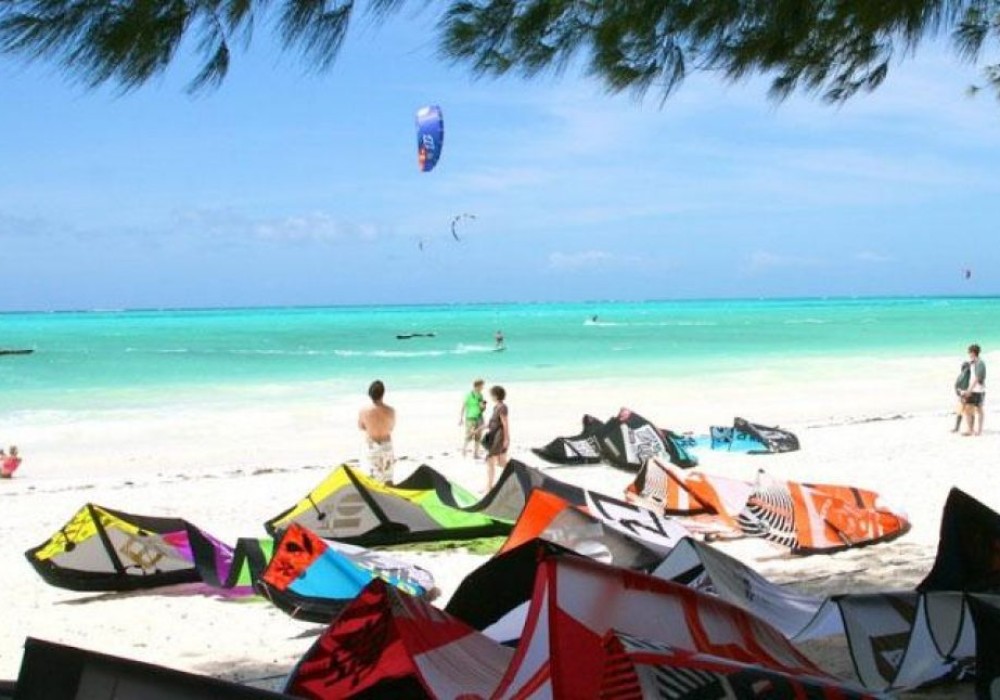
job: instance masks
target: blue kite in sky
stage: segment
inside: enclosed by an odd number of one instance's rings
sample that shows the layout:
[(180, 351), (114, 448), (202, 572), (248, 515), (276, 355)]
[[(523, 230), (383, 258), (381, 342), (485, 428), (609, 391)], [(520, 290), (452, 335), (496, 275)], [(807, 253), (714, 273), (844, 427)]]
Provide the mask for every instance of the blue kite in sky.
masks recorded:
[(440, 157), (443, 144), (444, 128), (442, 111), (439, 106), (431, 105), (419, 109), (416, 114), (418, 157), (419, 168), (423, 172), (429, 172), (434, 168)]

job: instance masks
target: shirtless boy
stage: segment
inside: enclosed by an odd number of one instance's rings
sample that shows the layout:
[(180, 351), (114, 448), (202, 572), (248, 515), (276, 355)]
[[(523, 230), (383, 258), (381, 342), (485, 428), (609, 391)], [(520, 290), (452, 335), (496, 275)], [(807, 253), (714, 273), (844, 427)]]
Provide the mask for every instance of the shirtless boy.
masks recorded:
[(365, 434), (368, 452), (367, 457), (370, 477), (382, 483), (388, 483), (392, 481), (395, 458), (391, 438), (391, 434), (395, 424), (395, 410), (383, 402), (385, 387), (382, 381), (376, 380), (370, 385), (368, 393), (373, 405), (359, 411), (358, 426)]

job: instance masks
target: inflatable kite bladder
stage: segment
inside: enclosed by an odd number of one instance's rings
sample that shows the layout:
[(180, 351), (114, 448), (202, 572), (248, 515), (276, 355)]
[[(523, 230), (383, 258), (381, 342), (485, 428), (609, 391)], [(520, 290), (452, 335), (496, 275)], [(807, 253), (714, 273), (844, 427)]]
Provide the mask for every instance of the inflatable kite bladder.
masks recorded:
[(481, 634), (463, 622), (423, 601), (377, 580), (369, 584), (337, 617), (296, 666), (289, 678), (285, 691), (295, 697), (317, 700), (337, 700), (354, 697), (417, 698), (488, 698), (510, 662), (514, 651)]
[(934, 567), (916, 590), (837, 595), (821, 598), (799, 594), (785, 586), (773, 584), (742, 563), (711, 546), (691, 539), (681, 541), (655, 570), (654, 574), (713, 594), (771, 623), (792, 641), (805, 641), (836, 635), (846, 636), (857, 676), (867, 688), (877, 692), (892, 692), (919, 687), (927, 683), (966, 678), (968, 670), (974, 667), (979, 697), (989, 697), (994, 683), (1000, 684), (1000, 594), (1000, 566), (994, 553), (1000, 550), (1000, 515), (967, 494), (953, 488), (942, 513), (941, 535)]
[(202, 583), (225, 595), (251, 595), (255, 588), (288, 614), (306, 620), (327, 622), (373, 578), (380, 578), (417, 596), (427, 596), (435, 591), (433, 578), (427, 571), (380, 552), (322, 539), (297, 524), (280, 533), (278, 540), (241, 538), (233, 548), (185, 520), (135, 515), (88, 504), (46, 542), (26, 552), (26, 557), (43, 579), (54, 586), (79, 591), (117, 591), (151, 589), (182, 583)]
[[(776, 674), (786, 686), (819, 689), (822, 697), (858, 698), (865, 694), (824, 673), (767, 623), (722, 600), (676, 584), (572, 555), (554, 553), (536, 562), (533, 588), (520, 641), (514, 652), (452, 615), (375, 580), (334, 621), (293, 672), (286, 690), (295, 696), (317, 700), (358, 697), (500, 698), (592, 698), (603, 685), (610, 690), (616, 668), (621, 670), (621, 650), (607, 645), (608, 635), (622, 635), (702, 660), (708, 655), (715, 664), (746, 664), (758, 675)], [(483, 600), (502, 590), (504, 581), (493, 580), (493, 588), (482, 591)], [(677, 697), (665, 691), (658, 694), (644, 694), (640, 697)], [(729, 667), (715, 672), (731, 677), (736, 671)], [(611, 691), (605, 697), (620, 697)]]
[(611, 632), (604, 639), (606, 658), (600, 688), (600, 698), (638, 698), (663, 699), (698, 697), (755, 699), (774, 698), (833, 698), (846, 700), (870, 697), (862, 692), (847, 688), (830, 678), (788, 673), (757, 663), (734, 660), (709, 653), (693, 653), (617, 632)]
[[(837, 595), (824, 598), (800, 594), (790, 587), (775, 584), (736, 559), (707, 544), (685, 538), (656, 567), (653, 576), (678, 583), (731, 604), (774, 627), (784, 638), (796, 643), (838, 636), (845, 636), (858, 677), (867, 689), (877, 693), (898, 691), (955, 678), (975, 662), (980, 669), (996, 668), (995, 674), (1000, 676), (1000, 664), (990, 665), (989, 658), (1000, 639), (1000, 596), (947, 591), (918, 593), (913, 591)], [(517, 644), (529, 629), (529, 610), (535, 590), (535, 569), (543, 560), (581, 555), (543, 540), (532, 540), (495, 557), (467, 576), (450, 600), (446, 610), (494, 640), (510, 645)]]
[(697, 466), (697, 459), (687, 452), (681, 436), (659, 428), (638, 414), (626, 408), (622, 408), (617, 415), (603, 422), (592, 416), (583, 416), (583, 427), (580, 434), (570, 437), (558, 437), (542, 448), (532, 448), (533, 452), (542, 459), (557, 464), (574, 465), (604, 462), (617, 468), (632, 472), (638, 471), (646, 459), (661, 458), (683, 468)]
[(795, 451), (800, 448), (799, 440), (792, 432), (776, 427), (771, 427), (756, 423), (737, 417), (731, 426), (711, 426), (708, 435), (695, 437), (685, 435), (680, 441), (683, 446), (692, 449), (708, 449), (725, 452), (751, 454), (769, 454)]
[[(370, 478), (358, 469), (343, 465), (335, 470), (297, 504), (267, 521), (264, 527), (270, 532), (281, 530), (295, 522), (326, 538), (367, 546), (385, 545), (425, 541), (454, 540), (507, 535), (524, 502), (523, 493), (518, 510), (513, 515), (499, 504), (480, 502), (471, 493), (452, 483), (429, 467), (423, 466), (407, 479), (395, 485), (386, 485)], [(499, 502), (509, 489), (521, 493), (522, 485), (510, 482), (513, 475), (505, 472), (490, 495)]]
[[(515, 522), (523, 515), (532, 492), (543, 491), (567, 506), (584, 510), (608, 527), (623, 531), (661, 547), (668, 547), (687, 532), (654, 511), (553, 479), (540, 471), (515, 460), (510, 460), (493, 488), (479, 500), (425, 464), (398, 485), (384, 485), (348, 466), (339, 467), (297, 504), (267, 522), (265, 526), (269, 531), (281, 530), (293, 523), (301, 524), (325, 538), (368, 546), (387, 545), (413, 542), (455, 540), (510, 534)], [(539, 518), (531, 516), (543, 512), (533, 508), (521, 527), (544, 527)]]
[(27, 637), (24, 644), (24, 652), (17, 680), (10, 695), (7, 683), (0, 683), (0, 697), (56, 700), (83, 698), (96, 698), (175, 700), (279, 700), (288, 696), (207, 676), (191, 674), (166, 667)]
[(700, 473), (684, 474), (659, 459), (649, 459), (626, 491), (626, 500), (660, 508), (664, 514), (701, 519), (749, 536), (760, 537), (787, 547), (795, 554), (829, 553), (896, 539), (910, 530), (910, 524), (905, 514), (889, 508), (875, 492), (850, 486), (778, 481), (758, 484)]
[(277, 607), (296, 619), (314, 622), (329, 623), (373, 578), (378, 578), (414, 596), (429, 597), (435, 589), (433, 576), (425, 570), (383, 552), (323, 539), (300, 525), (292, 524), (279, 535), (272, 560), (256, 580), (256, 589)]
[(443, 146), (444, 130), (444, 122), (441, 107), (434, 105), (419, 108), (416, 114), (417, 145), (418, 157), (418, 166), (421, 172), (429, 172), (434, 168), (440, 157)]
[(584, 491), (585, 505), (577, 506), (557, 495), (537, 488), (531, 494), (509, 537), (501, 548), (500, 554), (532, 539), (541, 538), (610, 564), (639, 569), (655, 565), (679, 541), (690, 534), (678, 521), (642, 507), (589, 491)]
[(27, 551), (25, 556), (42, 578), (51, 585), (76, 591), (117, 591), (145, 589), (181, 583), (202, 582), (221, 588), (244, 588), (251, 593), (252, 573), (261, 571), (270, 553), (270, 541), (242, 540), (234, 550), (185, 520), (129, 514), (88, 503), (44, 543)]

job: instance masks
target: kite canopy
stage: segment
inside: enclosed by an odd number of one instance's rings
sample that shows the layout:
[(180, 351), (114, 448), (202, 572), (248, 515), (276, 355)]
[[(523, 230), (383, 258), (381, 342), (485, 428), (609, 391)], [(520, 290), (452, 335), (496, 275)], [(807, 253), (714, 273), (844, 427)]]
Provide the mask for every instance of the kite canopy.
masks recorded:
[[(385, 485), (349, 466), (344, 465), (338, 468), (297, 504), (265, 523), (267, 530), (272, 533), (297, 523), (326, 538), (368, 546), (448, 539), (454, 540), (506, 535), (515, 517), (477, 504), (474, 496), (428, 467), (422, 467), (409, 478), (395, 486)], [(485, 499), (483, 503), (507, 482), (503, 478)]]
[(619, 632), (609, 632), (604, 641), (606, 658), (600, 688), (600, 698), (648, 698), (652, 700), (669, 700), (680, 697), (739, 698), (749, 700), (757, 698), (829, 698), (837, 700), (852, 700), (872, 696), (846, 687), (832, 678), (790, 674), (756, 663), (749, 663), (708, 653), (693, 653), (676, 649), (668, 645), (640, 639)]
[(506, 552), (532, 539), (539, 538), (555, 543), (586, 556), (629, 569), (648, 569), (658, 564), (677, 542), (689, 535), (688, 531), (676, 521), (639, 506), (591, 492), (585, 492), (586, 507), (576, 506), (559, 496), (537, 488), (531, 494), (510, 535), (499, 552)]
[[(72, 699), (159, 700), (280, 700), (289, 696), (206, 676), (200, 676), (165, 667), (36, 639), (28, 637), (24, 645), (24, 655), (12, 698), (56, 700)], [(0, 697), (6, 697), (0, 684)]]
[(656, 514), (644, 508), (591, 492), (584, 492), (586, 507), (576, 506), (556, 495), (537, 488), (531, 495), (510, 536), (496, 556), (467, 577), (452, 597), (447, 609), (498, 641), (507, 643), (518, 638), (524, 625), (524, 604), (529, 599), (536, 565), (543, 556), (554, 553), (573, 553), (623, 568), (648, 571), (662, 562), (665, 555), (688, 536), (688, 532), (675, 521)]
[(434, 589), (434, 579), (427, 571), (385, 554), (350, 545), (324, 540), (305, 528), (293, 523), (280, 536), (270, 563), (258, 579), (257, 589), (275, 605), (295, 618), (313, 622), (330, 622), (373, 578), (379, 578), (414, 596), (424, 597)]
[(544, 539), (533, 539), (502, 551), (465, 576), (444, 610), (494, 640), (506, 644), (519, 641), (524, 629), (528, 603), (532, 598), (538, 564), (547, 557), (559, 555), (574, 556), (578, 554), (572, 550)]
[[(392, 486), (384, 485), (345, 465), (337, 469), (299, 503), (267, 522), (265, 526), (272, 533), (297, 523), (328, 539), (372, 546), (428, 541), (457, 540), (510, 534), (516, 520), (521, 519), (521, 539), (534, 537), (558, 515), (553, 510), (582, 509), (603, 528), (616, 530), (652, 549), (667, 549), (688, 532), (657, 512), (556, 480), (516, 460), (510, 460), (491, 491), (477, 502), (474, 496), (424, 464), (404, 481)], [(549, 496), (547, 509), (533, 508), (524, 516), (530, 496), (539, 490)], [(566, 513), (564, 519), (571, 522), (575, 516)]]
[(682, 474), (661, 460), (653, 458), (638, 472), (634, 481), (626, 489), (626, 500), (662, 510), (667, 515), (686, 517), (711, 516), (720, 527), (736, 528), (737, 523), (736, 517), (745, 505), (753, 489), (753, 484), (728, 477), (710, 476), (700, 473)]
[(558, 437), (543, 447), (531, 450), (539, 457), (553, 463), (571, 465), (606, 462), (620, 469), (632, 472), (638, 471), (645, 460), (656, 457), (667, 459), (676, 465), (684, 468), (697, 466), (697, 459), (686, 451), (681, 436), (659, 428), (638, 414), (624, 407), (617, 415), (604, 422), (590, 415), (583, 416), (583, 429), (578, 435), (570, 437)]
[(581, 698), (593, 696), (593, 689), (599, 686), (605, 661), (604, 635), (613, 630), (696, 653), (712, 653), (796, 675), (825, 676), (813, 663), (799, 653), (780, 633), (765, 622), (714, 597), (640, 573), (612, 567), (578, 556), (550, 556), (540, 562), (525, 627), (515, 655), (494, 698), (531, 697)]
[(687, 538), (679, 542), (653, 571), (654, 576), (679, 583), (695, 589), (711, 593), (763, 619), (794, 641), (805, 641), (842, 633), (843, 629), (838, 616), (833, 616), (833, 610), (824, 610), (824, 616), (818, 616), (826, 601), (821, 598), (799, 594), (790, 587), (774, 584), (743, 563), (716, 548), (693, 539)]
[(373, 578), (381, 578), (419, 597), (434, 591), (434, 580), (427, 571), (384, 554), (341, 543), (325, 541), (302, 527), (292, 524), (279, 540), (241, 538), (233, 548), (185, 520), (132, 515), (89, 504), (45, 543), (25, 553), (28, 559), (47, 583), (72, 590), (116, 591), (152, 588), (180, 583), (201, 582), (227, 595), (253, 593), (255, 587), (278, 607), (297, 618), (327, 622)]
[(453, 238), (457, 241), (461, 240), (458, 234), (458, 225), (464, 220), (476, 220), (475, 214), (464, 213), (454, 216), (451, 222), (451, 233)]
[(598, 434), (603, 423), (599, 419), (586, 414), (582, 419), (583, 427), (579, 434), (569, 437), (557, 437), (542, 448), (532, 448), (532, 452), (544, 460), (552, 463), (567, 465), (596, 464), (602, 462), (602, 454)]
[(770, 623), (790, 640), (801, 642), (845, 634), (857, 676), (867, 688), (877, 692), (901, 690), (956, 677), (978, 655), (997, 646), (984, 646), (975, 640), (977, 635), (994, 633), (1000, 640), (1000, 628), (987, 621), (976, 623), (974, 635), (972, 622), (976, 617), (976, 605), (1000, 605), (1000, 596), (970, 595), (946, 591), (922, 593), (904, 592), (835, 595), (825, 599), (799, 594), (788, 587), (772, 583), (739, 561), (708, 545), (692, 540), (684, 540), (668, 554), (653, 575), (712, 593)]
[(748, 535), (761, 537), (790, 548), (793, 554), (829, 553), (895, 539), (910, 531), (910, 523), (904, 513), (894, 511), (883, 503), (878, 493), (851, 486), (810, 484), (787, 481), (757, 487), (748, 499), (744, 510), (739, 514), (740, 528)]
[(742, 418), (736, 417), (732, 426), (710, 426), (709, 435), (701, 437), (684, 437), (681, 443), (686, 447), (711, 449), (717, 451), (751, 454), (765, 454), (795, 451), (800, 447), (798, 438), (789, 431), (750, 422)]
[(323, 700), (360, 697), (377, 698), (434, 698), (489, 697), (510, 661), (513, 651), (487, 638), (452, 616), (377, 579), (371, 582), (336, 618), (293, 670), (284, 692), (296, 697)]
[(996, 555), (1000, 548), (1000, 515), (959, 489), (952, 488), (944, 507), (937, 556), (931, 571), (914, 592), (837, 597), (859, 678), (869, 687), (893, 689), (913, 687), (932, 680), (960, 676), (975, 657), (976, 683), (980, 697), (993, 697), (989, 690), (1000, 677), (997, 649), (1000, 644), (1000, 569)]
[(658, 504), (667, 515), (692, 517), (697, 516), (748, 536), (760, 537), (790, 548), (793, 554), (828, 553), (895, 539), (909, 531), (910, 524), (905, 514), (891, 510), (877, 493), (851, 486), (808, 484), (790, 481), (773, 481), (763, 485), (700, 473), (686, 475), (657, 459), (650, 459), (626, 491), (626, 499), (650, 506)]
[(232, 594), (251, 594), (254, 580), (264, 569), (271, 556), (272, 543), (270, 539), (241, 538), (234, 549), (186, 520), (129, 514), (89, 503), (80, 509), (70, 521), (44, 543), (27, 551), (24, 555), (46, 582), (57, 587), (81, 591), (118, 591), (154, 588), (181, 583), (200, 582)]
[(995, 653), (1000, 647), (1000, 596), (989, 599), (979, 596), (969, 596), (969, 605), (976, 633), (976, 680), (977, 698), (991, 698), (1000, 684), (1000, 654)]
[(418, 151), (418, 164), (421, 172), (429, 172), (434, 168), (440, 157), (443, 145), (444, 130), (443, 117), (440, 107), (432, 105), (420, 108), (416, 114), (417, 143)]
[(539, 471), (512, 459), (491, 490), (477, 502), (475, 496), (426, 465), (420, 467), (405, 480), (395, 485), (385, 485), (371, 479), (358, 470), (345, 465), (338, 468), (299, 503), (268, 521), (264, 526), (272, 533), (294, 522), (303, 525), (323, 537), (366, 546), (386, 545), (426, 541), (456, 540), (509, 534), (514, 522), (520, 515), (532, 491), (537, 488), (556, 494), (576, 506), (587, 506), (587, 492), (546, 476)]
[[(293, 672), (286, 691), (303, 698), (400, 697), (465, 698), (592, 697), (621, 658), (605, 644), (609, 634), (617, 633), (663, 645), (687, 655), (717, 655), (719, 662), (749, 664), (759, 673), (774, 672), (798, 687), (838, 689), (847, 699), (860, 695), (822, 672), (767, 623), (712, 596), (642, 574), (608, 566), (534, 542), (523, 550), (524, 565), (537, 562), (523, 633), (514, 653), (451, 615), (375, 580), (338, 616)], [(498, 606), (487, 600), (484, 604), (495, 608), (490, 617), (517, 602), (512, 600)], [(504, 585), (480, 572), (479, 580), (495, 588)], [(522, 596), (527, 581), (518, 581), (516, 587)], [(610, 692), (602, 697), (637, 697)], [(673, 695), (643, 695), (647, 697), (677, 697)]]
[[(653, 574), (658, 579), (668, 579), (745, 611), (747, 617), (768, 625), (788, 641), (801, 642), (845, 634), (855, 669), (864, 686), (875, 692), (902, 690), (957, 676), (977, 656), (990, 674), (1000, 672), (989, 660), (1000, 637), (1000, 596), (957, 592), (849, 594), (818, 599), (772, 583), (737, 560), (704, 543), (686, 539), (673, 548)], [(532, 676), (548, 689), (561, 682), (547, 675), (580, 664), (581, 640), (576, 634), (585, 629), (597, 633), (602, 629), (623, 631), (656, 644), (665, 644), (689, 655), (719, 652), (708, 647), (693, 648), (686, 633), (701, 641), (702, 629), (723, 635), (728, 625), (743, 626), (739, 616), (727, 621), (693, 614), (699, 608), (687, 604), (671, 618), (686, 621), (678, 631), (654, 619), (672, 604), (669, 597), (638, 603), (646, 591), (660, 590), (645, 577), (594, 563), (598, 577), (569, 577), (560, 570), (553, 576), (547, 567), (579, 559), (586, 568), (584, 558), (557, 545), (535, 539), (499, 555), (466, 577), (448, 604), (447, 611), (498, 642), (517, 644), (519, 657), (528, 655), (533, 644), (537, 655), (545, 654), (545, 640), (554, 635), (552, 624), (563, 625), (573, 634), (549, 641), (549, 660), (528, 664), (523, 670), (508, 669), (507, 675)], [(807, 688), (815, 680), (824, 688), (839, 683), (807, 669), (777, 669)], [(731, 646), (726, 661), (760, 664)], [(770, 647), (767, 634), (752, 630), (749, 637)], [(630, 612), (630, 596), (645, 613)], [(507, 689), (493, 697), (517, 696), (517, 690)], [(621, 621), (600, 622), (607, 615), (617, 615)], [(861, 693), (847, 687), (848, 698)], [(763, 664), (763, 670), (775, 670), (773, 665)], [(542, 627), (547, 614), (550, 620), (548, 628)], [(605, 670), (613, 662), (604, 660)], [(697, 595), (698, 606), (705, 597)]]
[[(449, 601), (446, 610), (496, 640), (506, 644), (519, 639), (525, 624), (527, 605), (531, 598), (538, 563), (546, 557), (560, 554), (585, 556), (623, 568), (648, 571), (663, 561), (666, 549), (653, 548), (603, 525), (598, 520), (577, 508), (561, 509), (557, 518), (572, 516), (565, 528), (577, 536), (561, 537), (553, 542), (553, 528), (548, 528), (536, 539), (521, 539), (520, 535), (528, 535), (517, 527), (500, 552), (468, 575), (463, 580)], [(525, 510), (548, 507), (548, 501), (557, 497), (535, 490)]]
[(677, 466), (684, 468), (696, 466), (699, 460), (687, 450), (697, 448), (753, 454), (764, 454), (799, 450), (799, 441), (794, 434), (783, 429), (756, 424), (739, 417), (735, 418), (732, 426), (712, 426), (708, 435), (697, 437), (677, 434), (657, 427), (634, 412), (623, 408), (618, 415), (604, 422), (592, 416), (584, 416), (582, 432), (574, 436), (556, 438), (543, 447), (532, 450), (536, 455), (549, 462), (567, 465), (593, 464), (603, 461), (625, 470), (636, 472), (645, 459), (656, 457), (667, 459)]
[(78, 591), (122, 591), (199, 581), (201, 578), (195, 566), (186, 521), (174, 518), (160, 518), (132, 515), (87, 503), (62, 528), (44, 543), (27, 551), (25, 556), (42, 578), (51, 585)]
[(1000, 593), (1000, 515), (982, 503), (957, 488), (953, 488), (949, 493), (942, 515), (938, 548), (932, 570), (918, 586), (918, 591), (963, 590), (967, 591)]

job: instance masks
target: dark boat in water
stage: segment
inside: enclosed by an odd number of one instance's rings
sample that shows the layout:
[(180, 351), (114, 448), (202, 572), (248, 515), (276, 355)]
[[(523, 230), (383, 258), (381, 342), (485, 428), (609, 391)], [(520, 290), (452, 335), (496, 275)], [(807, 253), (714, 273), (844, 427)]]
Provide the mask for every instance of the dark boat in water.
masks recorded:
[(34, 349), (6, 349), (0, 348), (0, 355), (26, 355), (34, 353)]

